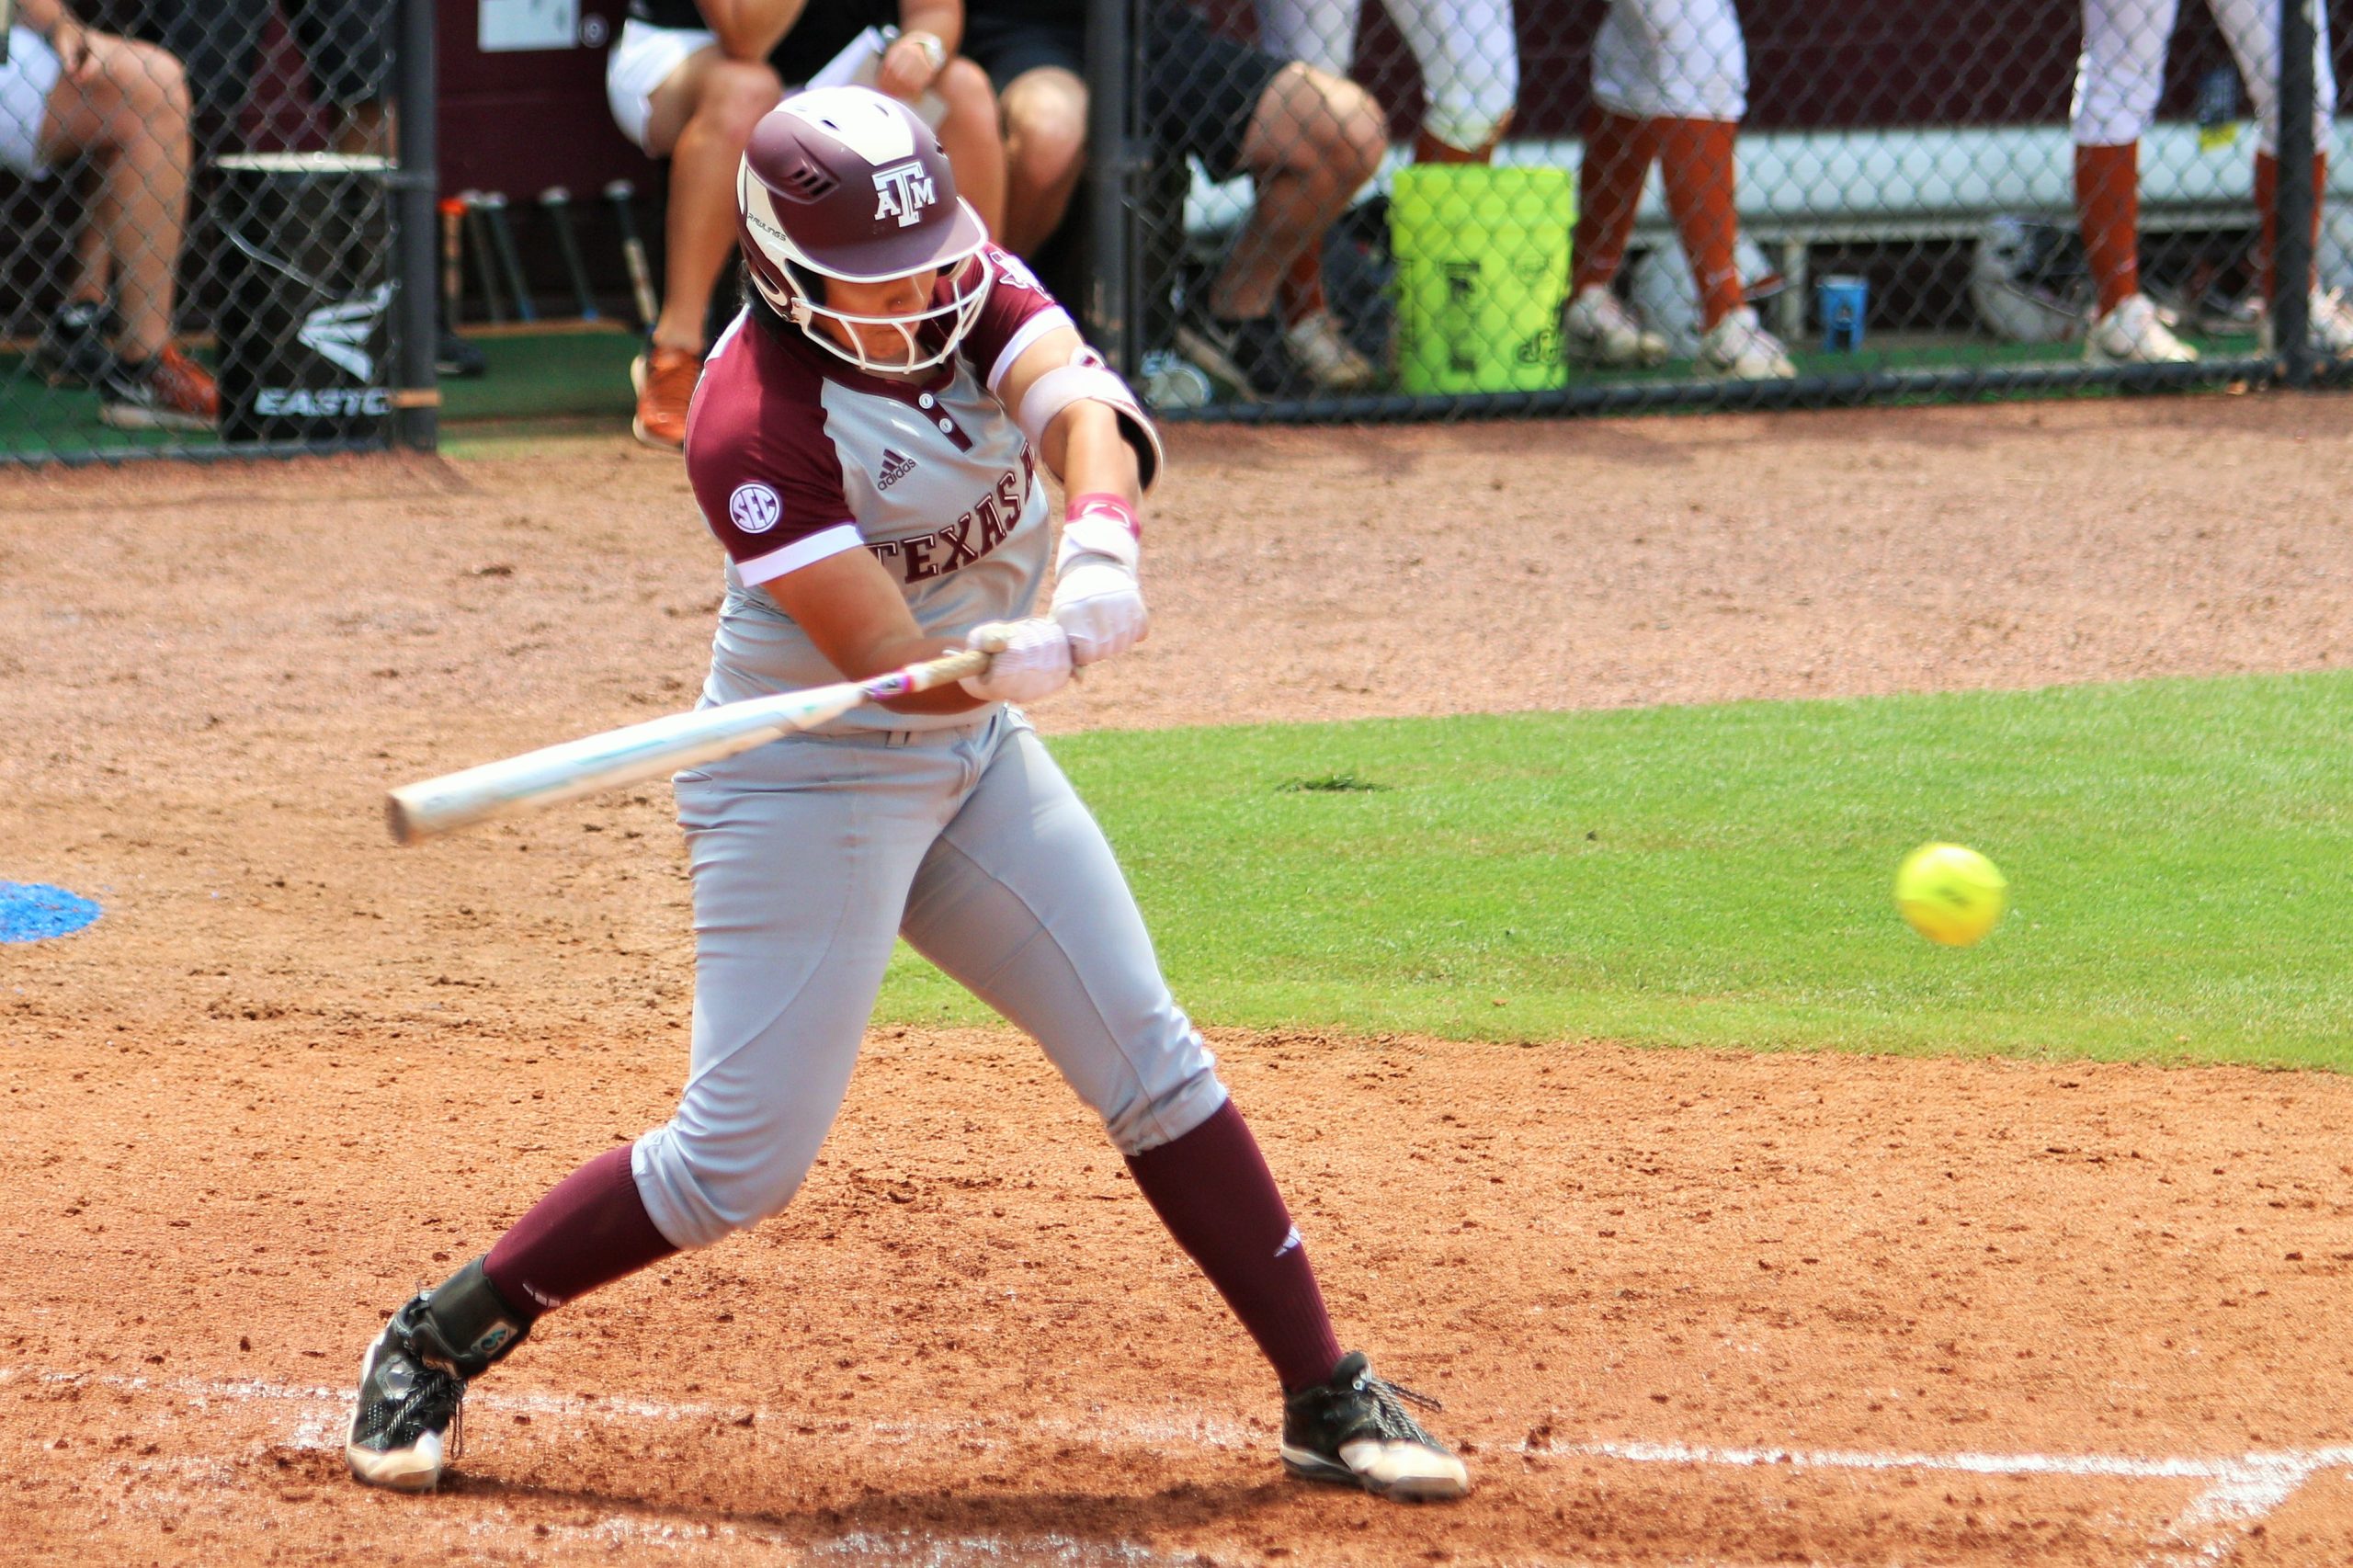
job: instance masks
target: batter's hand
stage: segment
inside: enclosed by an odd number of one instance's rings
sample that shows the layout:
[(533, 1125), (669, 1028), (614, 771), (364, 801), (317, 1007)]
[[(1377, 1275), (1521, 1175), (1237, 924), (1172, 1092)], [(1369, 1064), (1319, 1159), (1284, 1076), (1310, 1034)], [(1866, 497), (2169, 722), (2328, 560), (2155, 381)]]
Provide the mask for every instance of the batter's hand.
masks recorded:
[(1031, 701), (1049, 696), (1070, 681), (1074, 652), (1068, 636), (1057, 622), (1039, 617), (1014, 621), (987, 622), (976, 627), (965, 638), (969, 647), (993, 655), (983, 674), (966, 677), (960, 684), (972, 696), (986, 701)]
[(1082, 666), (1125, 652), (1146, 638), (1149, 618), (1137, 576), (1140, 543), (1132, 511), (1116, 498), (1089, 496), (1074, 501), (1063, 531), (1050, 615), (1069, 634), (1074, 663)]

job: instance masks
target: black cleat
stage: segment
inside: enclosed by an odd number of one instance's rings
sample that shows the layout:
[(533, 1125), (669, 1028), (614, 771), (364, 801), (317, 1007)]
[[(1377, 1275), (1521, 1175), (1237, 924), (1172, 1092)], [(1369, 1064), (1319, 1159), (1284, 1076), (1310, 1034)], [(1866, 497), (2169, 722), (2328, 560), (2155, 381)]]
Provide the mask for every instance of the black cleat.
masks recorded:
[(1286, 1396), (1281, 1456), (1286, 1469), (1296, 1477), (1362, 1488), (1378, 1495), (1405, 1501), (1451, 1500), (1467, 1494), (1471, 1483), (1465, 1464), (1424, 1430), (1404, 1408), (1407, 1401), (1433, 1410), (1441, 1408), (1438, 1401), (1375, 1377), (1363, 1352), (1352, 1352), (1344, 1357), (1328, 1383)]
[(44, 324), (35, 352), (34, 365), (51, 387), (100, 386), (118, 363), (110, 343), (121, 325), (116, 313), (106, 301), (83, 300), (69, 302)]
[(1245, 401), (1276, 400), (1303, 396), (1308, 390), (1306, 379), (1291, 355), (1281, 327), (1272, 316), (1239, 321), (1214, 317), (1204, 312), (1176, 327), (1176, 345), (1197, 367), (1233, 388)]
[(483, 376), (486, 370), (486, 360), (483, 350), (471, 341), (445, 326), (438, 328), (436, 341), (436, 371), (443, 379), (472, 379)]
[(427, 1297), (422, 1292), (393, 1315), (363, 1359), (356, 1408), (345, 1451), (353, 1477), (365, 1483), (406, 1492), (432, 1491), (440, 1479), (446, 1458), (454, 1458), (461, 1439), (460, 1415), (466, 1380), (429, 1361), (417, 1332)]
[(432, 1490), (462, 1444), (461, 1407), (467, 1384), (526, 1338), (532, 1320), (509, 1309), (484, 1275), (478, 1258), (433, 1290), (420, 1292), (393, 1314), (365, 1357), (345, 1456), (353, 1476), (363, 1483), (410, 1493)]

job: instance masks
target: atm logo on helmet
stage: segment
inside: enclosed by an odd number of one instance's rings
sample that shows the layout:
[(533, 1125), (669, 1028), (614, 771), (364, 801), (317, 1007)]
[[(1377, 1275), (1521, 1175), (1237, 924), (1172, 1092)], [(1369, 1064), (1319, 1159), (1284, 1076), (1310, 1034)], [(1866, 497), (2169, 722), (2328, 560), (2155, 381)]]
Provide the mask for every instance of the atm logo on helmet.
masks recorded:
[(938, 202), (936, 181), (919, 162), (911, 162), (876, 172), (872, 178), (879, 196), (875, 220), (895, 217), (900, 226), (912, 226), (920, 221), (923, 210)]

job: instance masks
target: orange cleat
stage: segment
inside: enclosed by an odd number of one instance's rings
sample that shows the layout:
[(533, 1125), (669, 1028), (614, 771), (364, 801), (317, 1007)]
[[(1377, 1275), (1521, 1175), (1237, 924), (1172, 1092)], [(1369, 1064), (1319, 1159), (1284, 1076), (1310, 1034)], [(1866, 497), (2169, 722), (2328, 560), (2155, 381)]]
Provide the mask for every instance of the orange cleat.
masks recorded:
[(632, 428), (638, 441), (659, 449), (676, 451), (684, 449), (689, 404), (702, 367), (699, 354), (657, 345), (632, 360), (631, 376), (638, 396)]
[(219, 392), (211, 375), (173, 346), (168, 346), (147, 361), (119, 360), (101, 379), (101, 420), (113, 428), (196, 430), (212, 428), (219, 417)]

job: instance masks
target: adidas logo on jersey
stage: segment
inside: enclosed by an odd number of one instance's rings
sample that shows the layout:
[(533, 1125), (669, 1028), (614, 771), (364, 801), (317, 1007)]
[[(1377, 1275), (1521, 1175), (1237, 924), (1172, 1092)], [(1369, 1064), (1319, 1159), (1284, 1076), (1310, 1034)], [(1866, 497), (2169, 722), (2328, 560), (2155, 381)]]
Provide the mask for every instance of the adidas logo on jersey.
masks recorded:
[(914, 460), (887, 448), (882, 451), (882, 461), (878, 479), (879, 488), (886, 491), (915, 470), (916, 465)]

